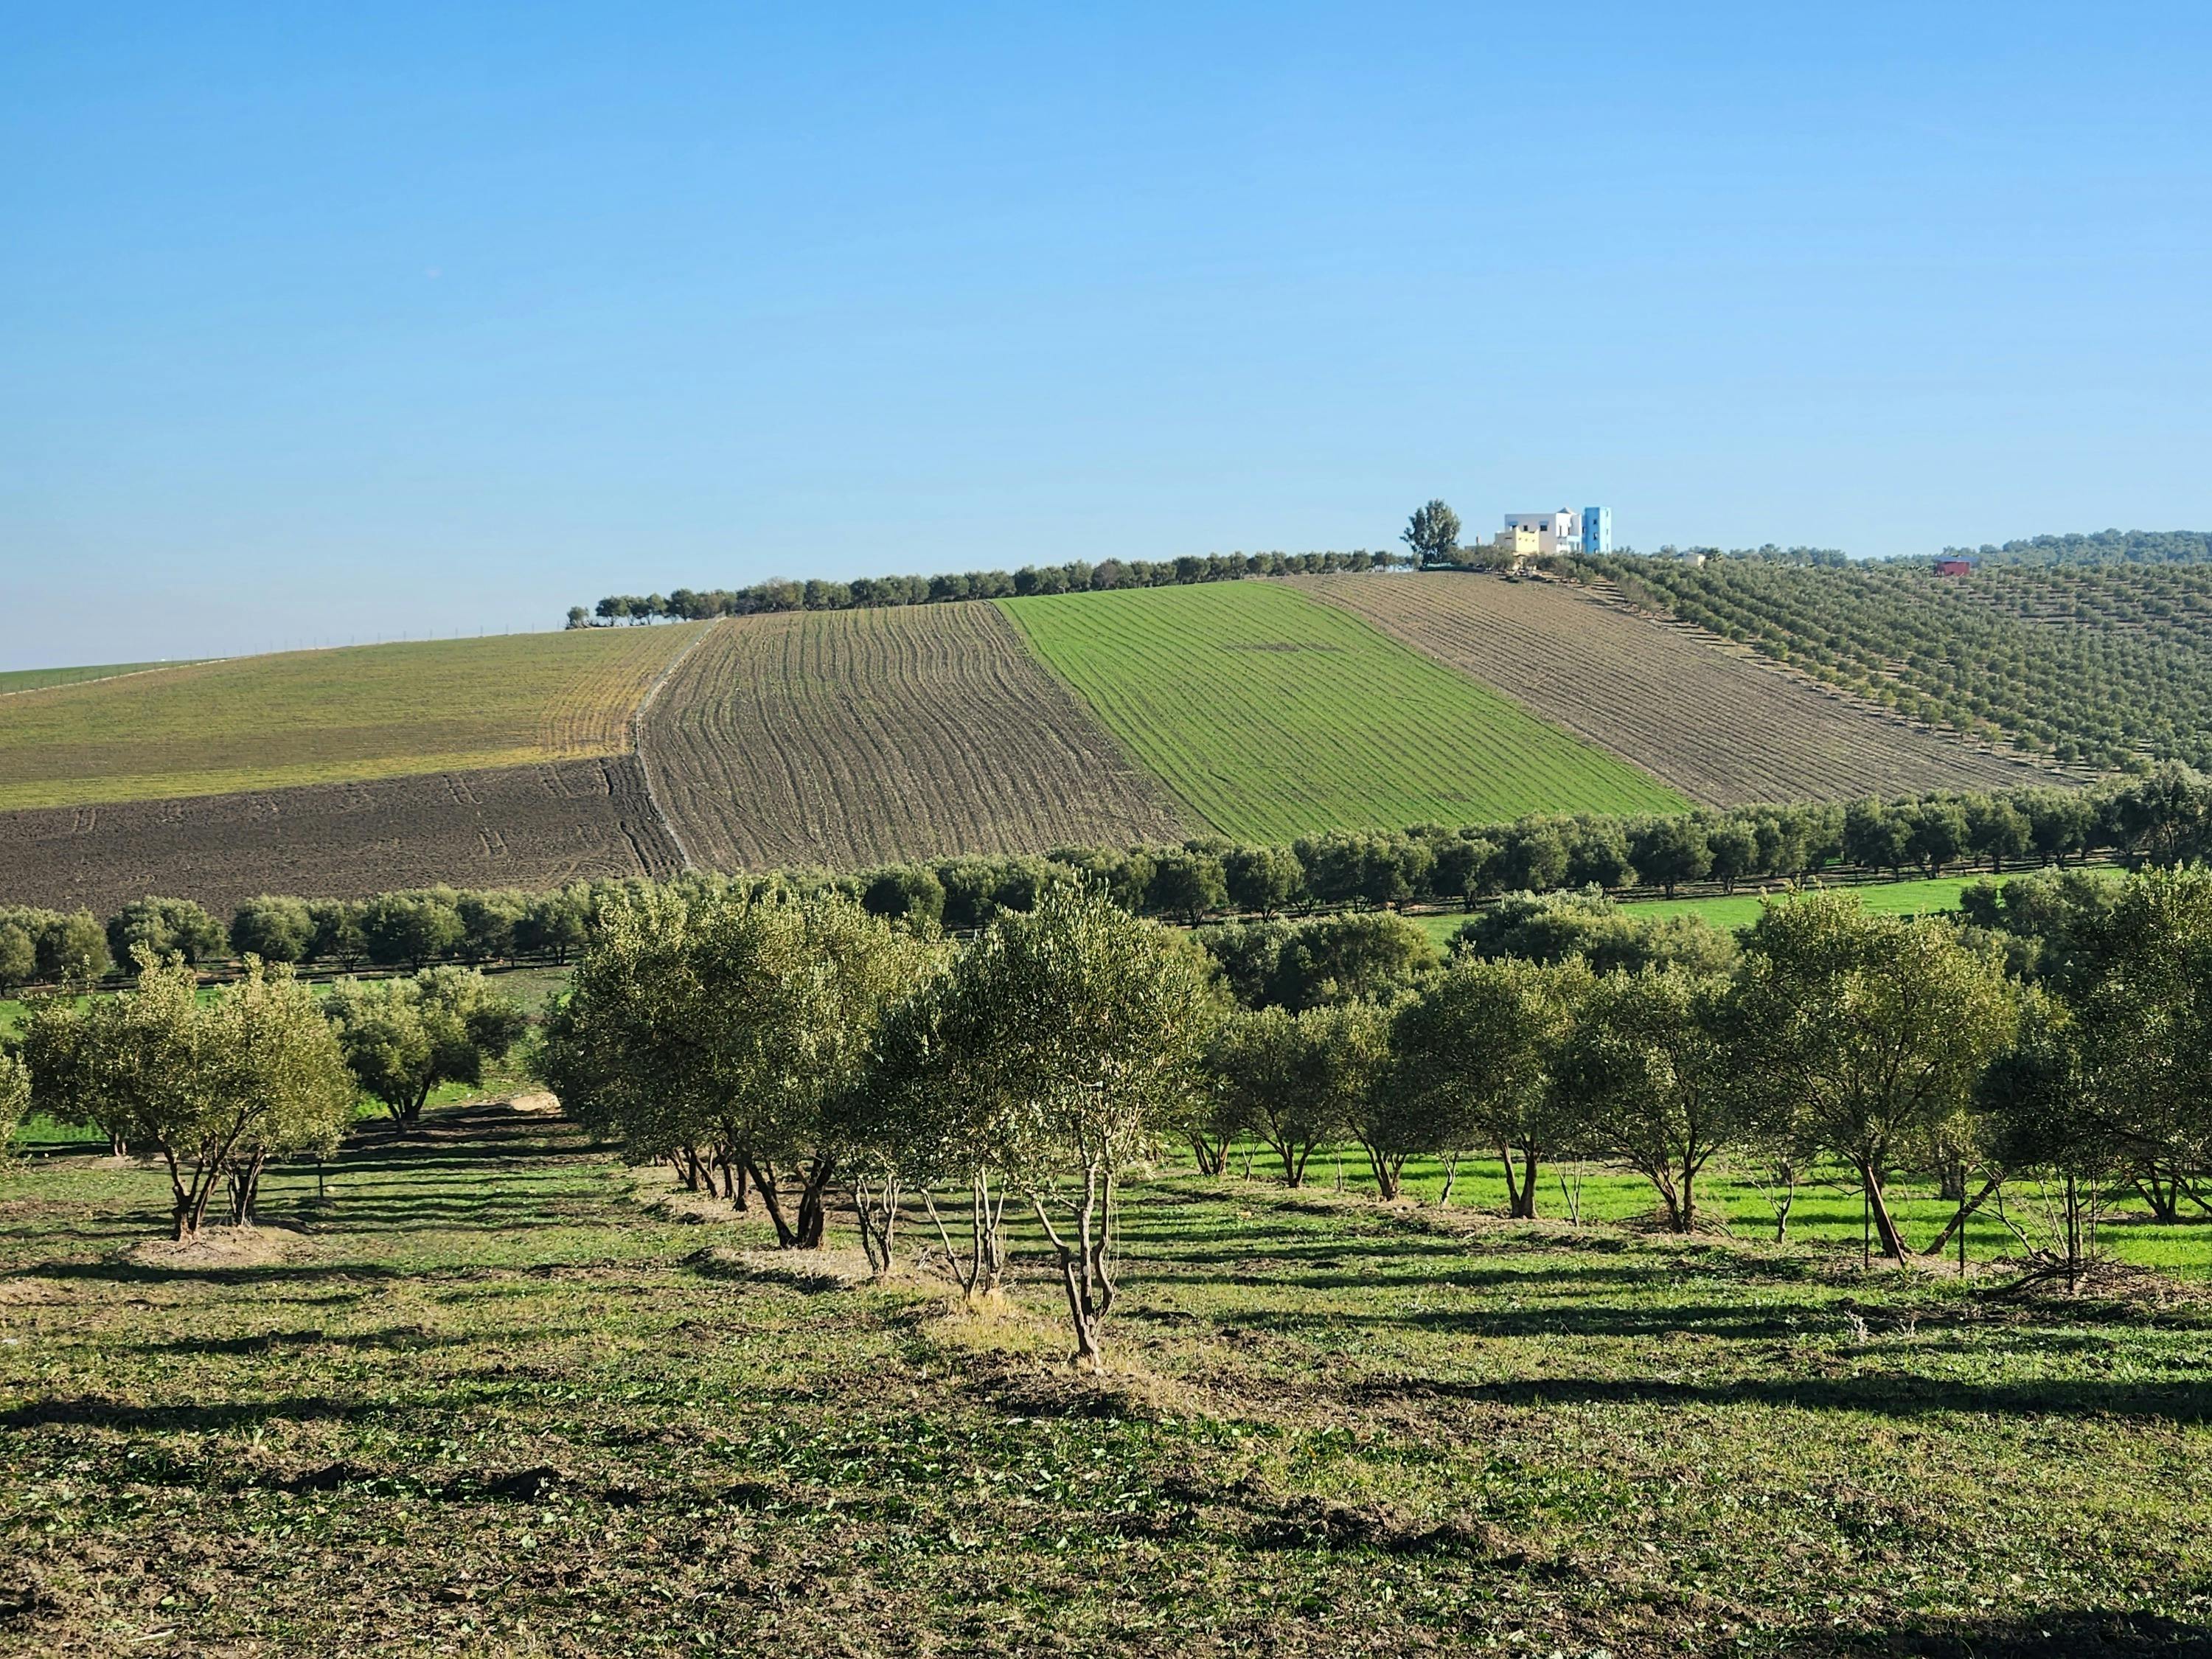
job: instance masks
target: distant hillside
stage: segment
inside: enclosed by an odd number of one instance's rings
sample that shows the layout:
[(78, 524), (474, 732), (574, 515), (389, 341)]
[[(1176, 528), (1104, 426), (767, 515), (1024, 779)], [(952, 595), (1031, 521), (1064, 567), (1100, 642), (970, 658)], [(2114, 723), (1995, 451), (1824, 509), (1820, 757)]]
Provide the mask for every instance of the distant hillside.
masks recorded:
[(1945, 548), (1944, 554), (2009, 562), (2036, 564), (2099, 564), (2118, 562), (2154, 564), (2190, 564), (2212, 561), (2212, 532), (2182, 531), (2157, 532), (2107, 530), (2090, 534), (2046, 535), (1973, 548)]
[(1837, 569), (1732, 560), (1688, 562), (1612, 557), (1577, 566), (1638, 603), (1911, 718), (2079, 768), (2100, 769), (2168, 757), (2212, 769), (2212, 563), (2024, 563), (1993, 559), (1967, 577), (1936, 575), (1929, 561), (1899, 561)]

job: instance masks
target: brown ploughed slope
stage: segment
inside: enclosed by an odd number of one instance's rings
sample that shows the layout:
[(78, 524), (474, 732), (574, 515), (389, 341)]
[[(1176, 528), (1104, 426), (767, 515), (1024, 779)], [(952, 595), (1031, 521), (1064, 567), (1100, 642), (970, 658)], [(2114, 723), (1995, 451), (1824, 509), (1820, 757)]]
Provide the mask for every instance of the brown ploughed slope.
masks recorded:
[(842, 867), (969, 853), (1040, 850), (1068, 842), (1121, 844), (1178, 840), (1183, 834), (1160, 786), (1136, 767), (1029, 652), (997, 606), (981, 602), (890, 609), (760, 616), (729, 620), (681, 663), (640, 725), (640, 749), (660, 805), (691, 860), (725, 869), (816, 863)]
[(1409, 575), (1348, 574), (1299, 580), (1313, 596), (1356, 612), (1412, 646), (1495, 687), (1544, 718), (1713, 805), (2011, 787), (2063, 781), (2035, 767), (1910, 725), (1869, 704), (1820, 690), (1798, 679), (1559, 583), (1443, 572)]
[(548, 889), (577, 878), (671, 875), (680, 858), (647, 799), (636, 757), (625, 755), (485, 770), (461, 771), (175, 799), (0, 812), (0, 902), (72, 908), (82, 905), (104, 915), (145, 894), (194, 898), (222, 915), (240, 900), (266, 892), (337, 898), (441, 883), (464, 887)]

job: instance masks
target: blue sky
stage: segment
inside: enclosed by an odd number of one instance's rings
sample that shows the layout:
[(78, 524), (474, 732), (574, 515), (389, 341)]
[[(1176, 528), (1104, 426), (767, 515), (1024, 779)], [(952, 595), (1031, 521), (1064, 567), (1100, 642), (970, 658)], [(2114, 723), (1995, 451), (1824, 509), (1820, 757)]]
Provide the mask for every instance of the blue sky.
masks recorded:
[(1884, 555), (2052, 530), (2212, 526), (2207, 253), (2212, 251), (2212, 8), (1927, 3), (1911, 5), (1480, 5), (7, 7), (0, 96), (0, 667), (539, 626), (603, 592), (1085, 557), (1389, 545), (1412, 506), (1440, 493), (1481, 529), (1508, 510), (1607, 503), (1626, 542), (1808, 543)]

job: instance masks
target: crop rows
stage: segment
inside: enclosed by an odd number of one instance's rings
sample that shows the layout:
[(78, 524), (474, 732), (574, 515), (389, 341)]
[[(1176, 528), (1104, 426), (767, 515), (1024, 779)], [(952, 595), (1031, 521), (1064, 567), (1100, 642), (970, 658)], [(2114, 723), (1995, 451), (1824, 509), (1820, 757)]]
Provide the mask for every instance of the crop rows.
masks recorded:
[(0, 809), (94, 805), (527, 764), (623, 750), (629, 716), (658, 670), (693, 635), (690, 629), (597, 630), (367, 647), (242, 658), (35, 690), (8, 698), (0, 721)]
[(1496, 820), (1535, 812), (1672, 811), (1686, 805), (1683, 796), (1626, 763), (1540, 721), (1514, 702), (1394, 641), (1368, 623), (1276, 582), (1252, 582), (1002, 601), (1041, 657), (1072, 684), (1105, 726), (1165, 781), (1191, 815), (1221, 834), (1261, 842), (1331, 830)]
[(106, 913), (149, 893), (192, 898), (222, 914), (244, 899), (270, 891), (352, 898), (420, 884), (549, 890), (574, 880), (673, 875), (681, 860), (647, 796), (637, 757), (623, 754), (490, 770), (456, 771), (176, 799), (0, 812), (0, 902)]
[(2142, 756), (2212, 765), (2212, 571), (2202, 567), (1988, 567), (1967, 578), (1940, 578), (1915, 565), (1826, 570), (1725, 558), (1697, 568), (1669, 560), (1611, 558), (1599, 567), (1648, 604), (1912, 718), (2010, 742), (2067, 764), (2105, 768)]
[(726, 869), (815, 863), (841, 866), (974, 852), (1042, 850), (1058, 843), (1176, 840), (1182, 834), (1159, 789), (1086, 719), (1069, 693), (1030, 657), (1004, 617), (987, 603), (763, 616), (729, 619), (675, 671), (641, 733), (642, 757), (678, 836), (694, 861)]
[(1559, 585), (1430, 572), (1416, 577), (1346, 575), (1310, 579), (1307, 591), (1366, 617), (1400, 640), (1502, 690), (1547, 720), (1674, 784), (1696, 801), (1711, 805), (1908, 794), (1933, 789), (2016, 787), (2039, 778), (2030, 767), (1915, 730), (1870, 707), (1834, 696)]

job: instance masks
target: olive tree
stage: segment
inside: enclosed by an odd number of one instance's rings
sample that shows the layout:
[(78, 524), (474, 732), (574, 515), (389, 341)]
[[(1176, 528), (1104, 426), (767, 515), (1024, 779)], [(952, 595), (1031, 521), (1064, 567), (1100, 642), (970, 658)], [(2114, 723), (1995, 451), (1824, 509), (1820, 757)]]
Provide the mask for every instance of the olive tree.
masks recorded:
[(1739, 1139), (1743, 1115), (1724, 1035), (1723, 1010), (1729, 981), (1665, 967), (1602, 976), (1591, 986), (1559, 1058), (1557, 1085), (1579, 1141), (1601, 1156), (1619, 1158), (1653, 1184), (1673, 1231), (1689, 1232), (1696, 1224), (1696, 1180), (1711, 1158)]
[(478, 971), (450, 966), (423, 969), (410, 978), (369, 981), (341, 981), (325, 1005), (343, 1053), (362, 1092), (384, 1104), (395, 1123), (415, 1126), (431, 1092), (446, 1083), (482, 1084), (487, 1066), (504, 1059), (526, 1030), (526, 1019), (518, 1004), (494, 991)]
[(1396, 1060), (1391, 1091), (1395, 1116), (1389, 1139), (1397, 1146), (1437, 1152), (1453, 1161), (1486, 1145), (1495, 1149), (1504, 1169), (1510, 1216), (1533, 1218), (1540, 1163), (1559, 1142), (1568, 1129), (1552, 1088), (1553, 1060), (1592, 981), (1589, 968), (1577, 957), (1559, 963), (1463, 959), (1429, 981), (1397, 1011), (1391, 1041)]
[(1812, 1144), (1843, 1160), (1857, 1174), (1882, 1250), (1901, 1263), (1906, 1249), (1884, 1197), (1887, 1177), (1902, 1162), (1927, 1152), (1935, 1129), (1971, 1103), (1982, 1069), (2013, 1034), (2016, 1000), (1996, 954), (1968, 946), (1949, 923), (1870, 915), (1849, 894), (1815, 894), (1768, 904), (1745, 937), (1745, 958), (1729, 1006), (1736, 1064), (1753, 1110), (1792, 1116)]
[(0, 1052), (0, 1161), (5, 1160), (15, 1135), (29, 1110), (30, 1081), (28, 1068), (15, 1056)]
[(1103, 1370), (1103, 1328), (1114, 1303), (1115, 1200), (1123, 1176), (1200, 1086), (1200, 1056), (1221, 1012), (1204, 954), (1184, 936), (1129, 915), (1097, 889), (1060, 886), (1043, 893), (1033, 912), (1000, 916), (964, 953), (954, 975), (967, 1010), (961, 1035), (977, 1081), (1012, 1121), (1002, 1134), (1027, 1157), (1014, 1173), (1056, 1255), (1080, 1364)]
[(541, 1073), (568, 1108), (589, 1126), (619, 1135), (634, 1154), (651, 1159), (703, 1141), (744, 1171), (762, 1198), (782, 1248), (817, 1248), (823, 1239), (826, 1196), (841, 1170), (836, 1108), (864, 1063), (882, 1012), (925, 968), (928, 947), (842, 896), (769, 886), (761, 891), (657, 892), (617, 899), (603, 912), (599, 936), (586, 951), (572, 990), (549, 1022)]
[(132, 1144), (150, 1146), (162, 1158), (172, 1183), (173, 1237), (183, 1241), (200, 1231), (213, 1194), (229, 1179), (234, 1220), (250, 1220), (261, 1169), (270, 1155), (334, 1145), (352, 1103), (353, 1089), (329, 1027), (288, 968), (270, 971), (252, 959), (244, 980), (202, 1002), (193, 971), (179, 957), (159, 960), (141, 946), (136, 988), (82, 1006), (55, 1000), (35, 1013), (25, 1042), (35, 1103), (64, 1121), (99, 1122)]

